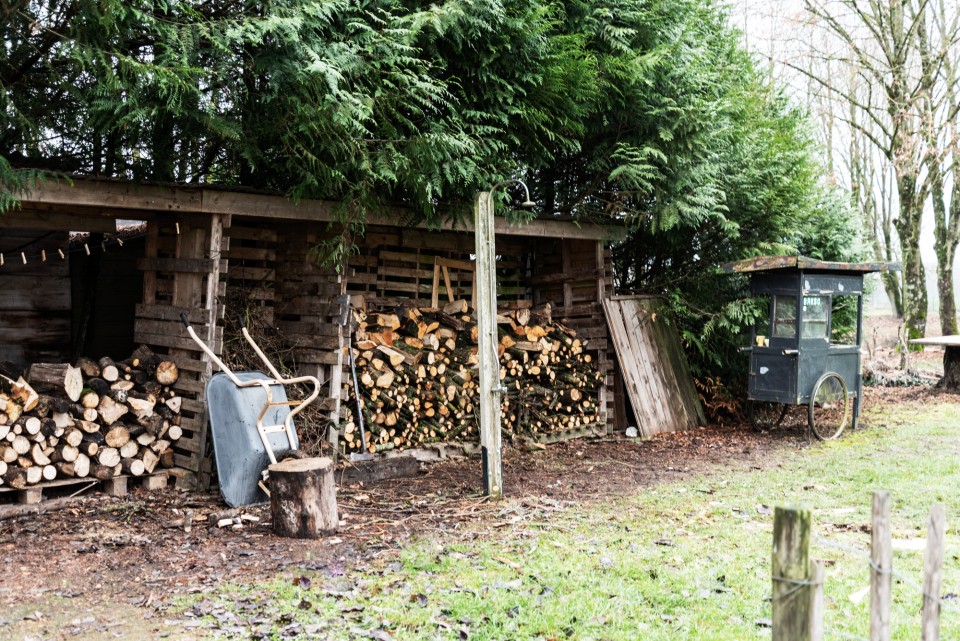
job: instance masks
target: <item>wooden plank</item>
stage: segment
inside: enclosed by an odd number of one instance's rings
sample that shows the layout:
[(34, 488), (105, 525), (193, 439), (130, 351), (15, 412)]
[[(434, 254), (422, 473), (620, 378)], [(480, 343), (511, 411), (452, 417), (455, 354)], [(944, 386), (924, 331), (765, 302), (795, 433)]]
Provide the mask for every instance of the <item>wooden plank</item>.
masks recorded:
[(250, 260), (257, 261), (272, 262), (276, 260), (276, 250), (265, 248), (243, 247), (235, 246), (223, 253), (225, 257), (230, 260)]
[(231, 281), (236, 280), (249, 280), (261, 283), (265, 281), (272, 281), (276, 280), (276, 269), (273, 267), (256, 267), (244, 265), (232, 265), (229, 269), (228, 276)]
[(339, 484), (372, 483), (392, 479), (416, 476), (419, 472), (420, 468), (419, 460), (411, 456), (398, 456), (387, 459), (381, 459), (363, 462), (355, 462), (337, 472)]
[(71, 294), (68, 281), (59, 277), (55, 279), (49, 277), (33, 276), (20, 276), (16, 274), (9, 274), (0, 268), (0, 290), (2, 294), (0, 298), (0, 311), (67, 311), (71, 309)]
[(440, 265), (435, 258), (434, 263), (433, 276), (431, 294), (431, 308), (439, 308), (439, 292), (440, 270)]
[[(452, 268), (473, 273), (475, 270), (476, 264), (475, 262), (438, 257), (435, 262), (442, 267)], [(506, 261), (500, 261), (499, 259), (497, 264), (498, 268), (506, 263)]]
[(321, 301), (313, 298), (303, 298), (298, 300), (282, 300), (277, 303), (276, 312), (278, 315), (291, 314), (295, 314), (303, 316), (335, 316), (339, 314), (339, 304), (325, 301)]
[(276, 290), (271, 287), (244, 287), (237, 284), (236, 288), (247, 301), (268, 302), (272, 302), (276, 300), (277, 296)]
[(199, 358), (201, 353), (198, 347), (194, 354), (195, 358), (183, 353), (173, 354), (169, 354), (164, 357), (175, 362), (181, 371), (186, 371), (195, 373), (204, 371), (208, 364)]
[(200, 418), (192, 417), (181, 416), (180, 426), (186, 431), (191, 431), (189, 432), (196, 433), (201, 427), (202, 421)]
[(137, 260), (137, 268), (142, 271), (156, 271), (180, 273), (190, 273), (205, 274), (211, 271), (215, 261), (208, 259), (162, 258), (151, 258), (145, 257)]
[[(617, 307), (622, 326), (620, 332), (621, 340), (626, 346), (625, 350), (620, 352), (634, 376), (633, 388), (637, 395), (630, 398), (643, 417), (643, 423), (637, 425), (643, 436), (651, 436), (657, 433), (664, 417), (662, 403), (650, 402), (651, 395), (656, 399), (659, 395), (654, 392), (654, 382), (651, 377), (649, 366), (651, 355), (644, 342), (643, 332), (637, 314), (631, 314), (622, 306)], [(638, 421), (642, 418), (638, 415)]]
[(383, 263), (391, 262), (404, 263), (409, 263), (415, 265), (433, 266), (436, 257), (430, 255), (417, 253), (402, 252), (387, 250), (381, 250), (379, 253), (379, 260)]
[(448, 268), (446, 265), (441, 265), (441, 268), (445, 287), (448, 298), (448, 302), (453, 302), (455, 299), (452, 286), (451, 285), (450, 276)]
[(58, 205), (71, 205), (95, 208), (108, 207), (122, 209), (136, 209), (173, 212), (200, 211), (202, 190), (194, 188), (184, 188), (141, 185), (133, 182), (74, 179), (70, 182), (62, 181), (43, 181), (17, 194), (25, 203), (42, 203)]
[(181, 399), (180, 408), (185, 412), (192, 412), (195, 414), (202, 414), (207, 411), (207, 407), (206, 403), (190, 398)]
[(189, 471), (199, 467), (200, 461), (200, 456), (195, 453), (188, 456), (174, 452), (174, 465)]
[(34, 344), (66, 342), (70, 342), (70, 319), (68, 311), (23, 311), (17, 310), (4, 312), (0, 321), (0, 343), (16, 345), (21, 344)]
[(9, 211), (0, 218), (0, 230), (19, 229), (62, 231), (66, 230), (90, 232), (113, 233), (117, 232), (116, 221), (112, 215), (107, 217), (95, 215), (70, 214), (56, 211), (41, 211), (28, 206), (21, 210)]
[(144, 304), (137, 304), (135, 309), (136, 317), (144, 319), (163, 320), (180, 322), (180, 313), (186, 314), (189, 321), (199, 325), (207, 325), (210, 321), (210, 311), (205, 309), (175, 307), (170, 305)]
[[(164, 334), (189, 338), (185, 328), (180, 321), (175, 321), (153, 320), (139, 318), (135, 320), (134, 327), (135, 333), (158, 334)], [(202, 338), (209, 333), (209, 326), (205, 324), (193, 324), (192, 326), (196, 333)], [(216, 327), (213, 334), (213, 340), (216, 342), (222, 342), (223, 336), (223, 331), (222, 327)], [(199, 349), (194, 341), (193, 345)], [(209, 313), (206, 309), (202, 311)]]
[(201, 453), (201, 448), (199, 439), (182, 437), (176, 441), (171, 446), (177, 450), (194, 453)]
[(524, 284), (530, 286), (535, 286), (552, 283), (564, 283), (568, 281), (592, 281), (604, 275), (603, 271), (599, 269), (591, 269), (587, 270), (582, 270), (569, 273), (564, 273), (542, 274), (523, 279)]
[(397, 267), (381, 266), (378, 271), (381, 278), (390, 277), (414, 279), (421, 279), (426, 280), (432, 278), (432, 271), (424, 269), (418, 269), (402, 267)]
[(338, 339), (336, 335), (328, 336), (293, 335), (290, 337), (294, 345), (292, 346), (296, 349), (309, 348), (317, 350), (335, 350), (338, 346)]
[(277, 323), (283, 333), (293, 335), (320, 336), (339, 336), (339, 327), (334, 323), (315, 320), (305, 321), (286, 321), (282, 320)]
[(306, 350), (298, 354), (298, 362), (302, 364), (321, 365), (336, 365), (340, 364), (337, 350), (327, 351)]
[[(188, 336), (184, 337), (135, 331), (134, 338), (134, 342), (150, 345), (191, 351), (196, 356), (200, 351), (195, 342)], [(217, 352), (222, 350), (222, 341), (210, 347)]]
[(225, 235), (232, 239), (266, 242), (276, 242), (278, 239), (278, 234), (276, 229), (232, 226), (225, 230)]
[(183, 391), (197, 393), (201, 394), (205, 392), (205, 383), (201, 381), (186, 380), (183, 376), (175, 385), (176, 389)]

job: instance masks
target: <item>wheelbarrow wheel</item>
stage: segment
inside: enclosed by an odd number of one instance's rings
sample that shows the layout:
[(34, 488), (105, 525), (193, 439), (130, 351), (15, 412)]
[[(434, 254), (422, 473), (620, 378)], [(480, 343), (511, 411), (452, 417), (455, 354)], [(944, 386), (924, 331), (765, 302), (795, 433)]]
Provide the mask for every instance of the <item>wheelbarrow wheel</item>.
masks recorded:
[(748, 400), (747, 409), (750, 422), (753, 429), (759, 432), (769, 431), (778, 427), (782, 422), (788, 410), (788, 405), (784, 404), (765, 401), (752, 400)]
[(808, 420), (811, 431), (815, 437), (821, 440), (829, 440), (838, 438), (850, 422), (851, 414), (851, 401), (846, 383), (840, 375), (832, 372), (823, 375), (816, 383), (810, 398)]

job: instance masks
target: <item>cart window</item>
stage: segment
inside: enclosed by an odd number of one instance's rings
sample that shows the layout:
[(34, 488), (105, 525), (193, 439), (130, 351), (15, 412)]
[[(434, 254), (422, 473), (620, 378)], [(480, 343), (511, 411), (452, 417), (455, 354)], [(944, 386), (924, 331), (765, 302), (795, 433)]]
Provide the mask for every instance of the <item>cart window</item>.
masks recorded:
[(783, 338), (796, 338), (797, 303), (797, 299), (792, 296), (774, 296), (774, 329), (773, 336)]
[(754, 298), (756, 305), (757, 316), (754, 322), (754, 330), (755, 336), (761, 336), (767, 338), (771, 337), (771, 300), (769, 296), (759, 295)]
[(830, 343), (840, 345), (856, 345), (856, 335), (858, 296), (854, 295), (832, 297), (832, 315)]
[(830, 297), (826, 296), (803, 296), (803, 320), (801, 338), (806, 339), (828, 339), (828, 314), (830, 307)]

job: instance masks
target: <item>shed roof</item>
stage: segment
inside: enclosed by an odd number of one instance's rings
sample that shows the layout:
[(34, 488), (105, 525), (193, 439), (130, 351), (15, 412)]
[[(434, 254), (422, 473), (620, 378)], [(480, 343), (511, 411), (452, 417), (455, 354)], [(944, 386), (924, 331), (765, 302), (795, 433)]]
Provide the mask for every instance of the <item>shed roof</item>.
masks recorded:
[(763, 256), (722, 264), (723, 271), (727, 273), (750, 273), (789, 269), (794, 269), (808, 271), (865, 273), (895, 271), (899, 268), (895, 263), (874, 262), (852, 263), (844, 262), (824, 261), (799, 255), (790, 255), (786, 256)]
[[(202, 185), (149, 185), (113, 180), (75, 179), (44, 181), (20, 195), (24, 212), (40, 210), (50, 217), (53, 208), (63, 208), (73, 216), (87, 215), (93, 218), (109, 215), (135, 219), (147, 213), (219, 214), (280, 220), (335, 222), (338, 202), (310, 200), (295, 201), (283, 196), (227, 190), (222, 187)], [(536, 219), (528, 223), (513, 223), (499, 216), (495, 221), (495, 233), (506, 235), (603, 240), (623, 240), (626, 236), (626, 228), (621, 225), (604, 225), (546, 218)], [(399, 226), (408, 219), (410, 211), (395, 207), (367, 214), (367, 225)], [(472, 222), (457, 224), (452, 221), (444, 221), (438, 229), (473, 233)], [(17, 213), (9, 213), (0, 224), (5, 227)], [(432, 229), (425, 223), (414, 223), (413, 227)]]

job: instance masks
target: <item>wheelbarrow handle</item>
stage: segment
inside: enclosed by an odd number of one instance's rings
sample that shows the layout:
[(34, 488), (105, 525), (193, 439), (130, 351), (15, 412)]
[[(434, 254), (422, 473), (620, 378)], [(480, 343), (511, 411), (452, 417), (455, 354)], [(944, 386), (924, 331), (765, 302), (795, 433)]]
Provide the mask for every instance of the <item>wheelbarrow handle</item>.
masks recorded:
[(242, 330), (246, 328), (246, 323), (245, 316), (241, 314), (242, 315), (238, 315), (238, 322), (239, 326)]
[(179, 315), (181, 321), (185, 328), (190, 328), (190, 324), (186, 315), (183, 311)]

